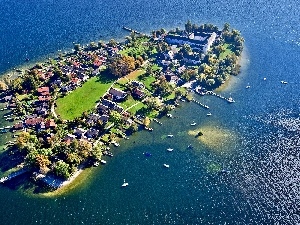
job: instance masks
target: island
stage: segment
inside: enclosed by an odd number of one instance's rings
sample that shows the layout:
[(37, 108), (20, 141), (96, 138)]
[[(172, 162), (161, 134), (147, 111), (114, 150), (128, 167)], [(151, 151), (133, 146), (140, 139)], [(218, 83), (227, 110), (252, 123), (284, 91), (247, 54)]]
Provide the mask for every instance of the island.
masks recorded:
[(13, 132), (14, 139), (8, 142), (5, 150), (0, 157), (0, 168), (6, 175), (0, 179), (0, 183), (5, 183), (21, 174), (27, 174), (31, 182), (48, 191), (55, 190), (69, 183), (85, 168), (107, 163), (103, 156), (113, 157), (110, 145), (118, 146), (120, 138), (128, 139), (129, 135), (142, 129), (153, 130), (150, 126), (152, 121), (160, 123), (157, 119), (165, 115), (171, 117), (170, 111), (179, 106), (181, 101), (193, 101), (203, 107), (209, 108), (193, 98), (193, 93), (201, 95), (211, 94), (222, 98), (230, 103), (235, 101), (231, 98), (226, 98), (217, 94), (212, 91), (223, 84), (231, 76), (239, 75), (240, 69), (239, 61), (243, 48), (244, 40), (239, 31), (231, 28), (226, 22), (222, 30), (212, 24), (203, 24), (199, 26), (188, 21), (183, 29), (177, 28), (168, 32), (164, 29), (156, 30), (147, 35), (126, 27), (122, 28), (131, 32), (120, 44), (112, 38), (107, 44), (102, 41), (90, 43), (86, 45), (75, 44), (72, 52), (59, 53), (56, 58), (37, 64), (31, 68), (24, 70), (16, 70), (17, 76), (13, 78), (7, 76), (0, 82), (1, 100), (6, 106), (0, 110), (9, 110), (5, 118), (12, 122), (12, 126), (0, 127), (0, 133)]

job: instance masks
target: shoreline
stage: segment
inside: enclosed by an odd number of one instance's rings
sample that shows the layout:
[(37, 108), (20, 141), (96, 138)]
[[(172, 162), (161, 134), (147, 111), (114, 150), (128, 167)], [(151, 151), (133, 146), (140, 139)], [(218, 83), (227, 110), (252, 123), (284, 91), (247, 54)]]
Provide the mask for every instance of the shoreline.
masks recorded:
[[(101, 155), (113, 156), (107, 146), (115, 141), (118, 136), (125, 137), (131, 133), (139, 131), (139, 127), (148, 128), (145, 121), (150, 121), (149, 117), (154, 118), (165, 115), (177, 106), (180, 98), (189, 99), (188, 93), (192, 88), (185, 88), (176, 93), (174, 86), (179, 88), (184, 83), (193, 80), (189, 72), (201, 73), (201, 70), (196, 70), (194, 65), (201, 65), (207, 61), (200, 59), (200, 53), (216, 57), (216, 62), (208, 62), (210, 66), (221, 67), (225, 61), (220, 58), (220, 53), (214, 48), (210, 48), (214, 42), (214, 47), (221, 47), (232, 40), (233, 31), (226, 30), (221, 32), (216, 26), (210, 27), (203, 24), (203, 28), (193, 31), (197, 37), (191, 39), (189, 31), (167, 32), (162, 29), (153, 32), (153, 38), (142, 36), (135, 37), (134, 34), (129, 40), (129, 44), (113, 42), (93, 45), (74, 45), (75, 50), (59, 58), (55, 58), (54, 62), (45, 61), (41, 63), (41, 68), (31, 68), (27, 71), (22, 71), (25, 79), (34, 79), (36, 86), (31, 85), (25, 80), (17, 81), (19, 86), (11, 85), (9, 90), (5, 92), (3, 98), (6, 102), (9, 96), (8, 104), (15, 103), (14, 97), (18, 94), (25, 95), (27, 99), (19, 99), (20, 104), (26, 102), (26, 107), (30, 107), (30, 113), (23, 112), (24, 108), (15, 112), (16, 105), (13, 111), (24, 118), (21, 122), (22, 128), (29, 129), (30, 133), (23, 132), (20, 136), (21, 140), (25, 140), (28, 135), (43, 139), (46, 144), (49, 136), (39, 131), (46, 128), (51, 137), (56, 137), (55, 127), (65, 130), (64, 136), (57, 136), (56, 144), (66, 144), (57, 152), (51, 153), (51, 157), (38, 152), (50, 162), (46, 166), (40, 165), (33, 157), (34, 168), (44, 169), (48, 172), (39, 172), (40, 179), (54, 189), (59, 190), (66, 188), (81, 175), (84, 170), (84, 162), (100, 163)], [(108, 78), (112, 84), (105, 88), (106, 92), (100, 95), (99, 103), (90, 112), (76, 118), (70, 117), (69, 121), (62, 122), (70, 110), (75, 115), (72, 107), (65, 99), (63, 104), (67, 105), (65, 112), (61, 112), (61, 118), (50, 119), (43, 116), (34, 115), (41, 103), (46, 111), (52, 112), (58, 97), (66, 96), (76, 89), (89, 90), (82, 84), (91, 80), (93, 85), (94, 80), (90, 78), (97, 75), (100, 80), (99, 84), (105, 83)], [(213, 84), (218, 79), (225, 81), (224, 75), (235, 75), (239, 72), (230, 72), (241, 62), (243, 46), (240, 42), (224, 56), (230, 61), (225, 70), (216, 70), (212, 72), (202, 71), (204, 78), (195, 81), (200, 88), (214, 88)], [(156, 74), (148, 73), (142, 80), (137, 74), (135, 83), (118, 83), (119, 78), (124, 77), (133, 71), (140, 69), (145, 62), (149, 63), (150, 70), (154, 68), (160, 72)], [(181, 61), (174, 66), (174, 72), (170, 72), (169, 66), (173, 61), (173, 56), (179, 55), (178, 50), (173, 51), (171, 46), (175, 46), (183, 51)], [(133, 106), (144, 102), (143, 111), (126, 112), (125, 108), (129, 103)], [(187, 44), (192, 43), (194, 47), (187, 50), (177, 41), (183, 39)], [(129, 62), (127, 71), (120, 70), (118, 66)], [(102, 65), (106, 67), (108, 73), (100, 74), (99, 69)], [(146, 91), (144, 78), (151, 78), (148, 89)], [(168, 46), (165, 50), (161, 50), (158, 39)], [(139, 55), (129, 56), (136, 48), (140, 50)], [(167, 80), (168, 75), (178, 80), (174, 83), (170, 83), (172, 79)], [(38, 74), (43, 76), (47, 73), (48, 79), (39, 79)], [(88, 105), (81, 103), (84, 110), (90, 110)], [(27, 100), (29, 94), (33, 101), (28, 105)], [(202, 41), (198, 41), (199, 37), (207, 41), (206, 47)], [(242, 39), (241, 34), (236, 34), (235, 38)], [(80, 92), (72, 92), (77, 93), (76, 97), (80, 100)], [(102, 118), (106, 119), (101, 124), (97, 123)], [(131, 89), (127, 89), (129, 84), (134, 85)], [(165, 58), (172, 51), (172, 57)], [(50, 150), (54, 148), (41, 144)], [(63, 89), (68, 85), (73, 85), (68, 89)], [(51, 110), (49, 106), (50, 100), (55, 102), (51, 104)], [(26, 147), (27, 141), (24, 147), (14, 147), (21, 149)], [(108, 135), (109, 130), (114, 136)], [(58, 87), (57, 80), (61, 80)], [(165, 61), (169, 62), (166, 68)], [(72, 151), (72, 156), (67, 152)], [(160, 56), (165, 55), (163, 60)], [(119, 57), (114, 57), (115, 53)], [(94, 58), (91, 62), (92, 54)], [(185, 67), (182, 72), (181, 67)], [(86, 151), (83, 155), (81, 151)], [(213, 73), (214, 77), (210, 77)]]

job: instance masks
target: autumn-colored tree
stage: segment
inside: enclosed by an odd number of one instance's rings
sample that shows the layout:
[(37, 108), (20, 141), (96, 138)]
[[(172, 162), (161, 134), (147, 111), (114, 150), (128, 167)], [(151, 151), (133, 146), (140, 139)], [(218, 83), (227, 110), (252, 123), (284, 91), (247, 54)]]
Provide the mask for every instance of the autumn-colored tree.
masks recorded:
[(108, 65), (108, 71), (113, 75), (117, 77), (121, 77), (126, 75), (131, 72), (135, 69), (135, 60), (133, 57), (123, 55), (125, 56), (114, 57)]

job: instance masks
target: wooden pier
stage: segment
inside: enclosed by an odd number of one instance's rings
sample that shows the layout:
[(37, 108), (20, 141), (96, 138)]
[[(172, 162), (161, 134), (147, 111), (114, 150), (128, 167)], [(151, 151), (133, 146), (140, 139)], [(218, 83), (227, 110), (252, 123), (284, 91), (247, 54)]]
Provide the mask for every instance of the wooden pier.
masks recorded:
[(209, 106), (203, 104), (193, 98), (192, 101), (206, 109), (209, 109)]
[(19, 170), (15, 172), (14, 172), (9, 175), (5, 177), (3, 177), (0, 179), (0, 183), (3, 183), (12, 179), (27, 172), (28, 170), (24, 168)]
[(124, 26), (121, 28), (127, 31), (132, 32), (136, 34), (142, 35), (147, 37), (151, 37), (149, 35), (145, 34), (131, 28), (129, 28), (125, 26)]

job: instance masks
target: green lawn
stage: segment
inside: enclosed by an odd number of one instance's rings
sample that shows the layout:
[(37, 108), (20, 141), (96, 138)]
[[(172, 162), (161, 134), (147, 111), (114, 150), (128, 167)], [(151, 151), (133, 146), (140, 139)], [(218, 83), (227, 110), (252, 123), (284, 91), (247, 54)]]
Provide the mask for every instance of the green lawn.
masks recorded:
[(80, 87), (70, 93), (66, 96), (62, 98), (58, 98), (56, 102), (57, 104), (56, 113), (61, 116), (62, 119), (72, 120), (76, 117), (81, 116), (84, 111), (88, 111), (94, 107), (96, 103), (100, 98), (107, 90), (110, 86), (115, 80), (108, 76), (102, 75), (98, 77), (94, 77), (90, 79)]
[(145, 86), (148, 90), (152, 91), (152, 89), (151, 85), (156, 79), (156, 78), (152, 76), (147, 76), (149, 77), (138, 78), (139, 81), (143, 82)]
[(128, 112), (133, 114), (134, 116), (136, 113), (136, 112), (145, 106), (141, 101), (140, 103), (129, 109)]
[(124, 108), (124, 110), (133, 105), (139, 102), (140, 101), (136, 100), (130, 95), (131, 96), (128, 96), (127, 100), (123, 102), (122, 102), (118, 104)]
[(225, 47), (225, 51), (220, 54), (219, 58), (220, 60), (224, 59), (227, 55), (229, 55), (233, 53), (232, 51), (232, 47), (231, 44), (225, 43), (223, 46)]
[(119, 53), (123, 55), (127, 55), (129, 54), (139, 56), (147, 52), (149, 48), (145, 43), (146, 43), (150, 40), (149, 39), (148, 37), (145, 37), (141, 38), (137, 38), (134, 42), (133, 44), (132, 42), (130, 47), (127, 47), (121, 51)]

